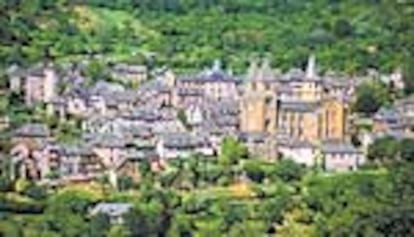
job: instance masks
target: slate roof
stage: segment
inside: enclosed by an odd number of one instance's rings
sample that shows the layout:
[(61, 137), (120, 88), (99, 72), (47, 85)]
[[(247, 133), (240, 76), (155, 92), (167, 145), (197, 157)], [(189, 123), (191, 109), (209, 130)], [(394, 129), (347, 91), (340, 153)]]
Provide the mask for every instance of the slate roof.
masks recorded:
[(167, 134), (163, 134), (163, 145), (168, 148), (185, 149), (195, 148), (201, 146), (205, 145), (209, 142), (204, 137), (198, 136), (194, 136), (188, 133), (171, 133)]
[(180, 96), (202, 96), (204, 94), (203, 91), (203, 90), (195, 88), (178, 88), (177, 90), (177, 94)]
[(225, 116), (221, 117), (218, 117), (218, 118), (214, 120), (215, 124), (219, 126), (237, 126), (239, 123), (238, 117), (234, 116)]
[(238, 138), (243, 142), (252, 143), (261, 143), (265, 142), (267, 135), (266, 133), (258, 132), (241, 132), (238, 134)]
[(162, 116), (158, 111), (151, 109), (141, 108), (136, 110), (135, 110), (127, 114), (124, 114), (123, 117), (135, 120), (140, 120), (150, 122), (159, 120), (163, 117)]
[(50, 136), (50, 131), (48, 127), (46, 125), (37, 123), (32, 123), (34, 124), (25, 124), (21, 127), (16, 130), (14, 134), (18, 136), (31, 137), (46, 137)]
[(137, 161), (150, 159), (158, 157), (158, 155), (155, 149), (147, 149), (145, 150), (134, 150), (127, 152), (126, 157), (129, 160), (133, 160)]
[(374, 119), (379, 120), (383, 120), (392, 122), (393, 121), (397, 122), (397, 121), (401, 119), (401, 116), (396, 110), (392, 109), (382, 108), (376, 112), (374, 116)]
[(112, 67), (111, 69), (118, 73), (138, 74), (147, 73), (147, 67), (143, 65), (135, 65), (120, 63), (122, 64), (117, 64)]
[(102, 81), (98, 81), (90, 90), (92, 94), (96, 94), (99, 95), (116, 92), (121, 92), (125, 91), (125, 88), (120, 84), (115, 83), (111, 83), (106, 81), (100, 80)]
[(136, 126), (128, 126), (120, 127), (120, 132), (125, 134), (129, 134), (134, 138), (149, 138), (154, 136), (153, 129), (152, 130), (151, 126), (145, 125), (138, 125)]
[(70, 156), (89, 156), (93, 155), (92, 148), (84, 144), (59, 144), (52, 150), (55, 150), (59, 155)]
[(196, 77), (195, 80), (197, 80), (201, 82), (219, 82), (232, 83), (236, 83), (237, 81), (237, 79), (220, 70), (218, 71), (208, 71)]
[(132, 91), (116, 91), (105, 94), (103, 94), (103, 98), (108, 106), (112, 106), (116, 107), (117, 106), (121, 103), (134, 103), (138, 98), (138, 94)]
[(280, 109), (289, 111), (300, 112), (312, 112), (319, 108), (319, 103), (306, 102), (298, 101), (281, 101), (280, 104)]
[(160, 79), (154, 79), (156, 80), (151, 80), (146, 82), (141, 85), (140, 84), (139, 91), (147, 92), (145, 91), (157, 91), (166, 92), (170, 90), (170, 88)]
[(90, 141), (90, 145), (101, 147), (114, 148), (125, 148), (128, 144), (132, 143), (132, 142), (129, 137), (122, 136), (117, 134), (96, 134)]
[(314, 146), (311, 142), (302, 140), (295, 139), (289, 138), (286, 138), (278, 140), (278, 144), (281, 146), (293, 148), (314, 148)]
[(322, 143), (321, 150), (324, 153), (333, 153), (338, 154), (336, 153), (345, 154), (356, 154), (361, 152), (355, 147), (352, 144), (343, 142), (328, 142), (330, 141)]
[(288, 72), (284, 74), (281, 78), (282, 81), (299, 81), (304, 79), (305, 77), (305, 73), (302, 69), (298, 68), (291, 68)]
[(92, 215), (95, 215), (99, 213), (105, 214), (111, 217), (119, 217), (129, 212), (133, 207), (133, 205), (129, 203), (100, 203), (96, 205), (91, 212)]

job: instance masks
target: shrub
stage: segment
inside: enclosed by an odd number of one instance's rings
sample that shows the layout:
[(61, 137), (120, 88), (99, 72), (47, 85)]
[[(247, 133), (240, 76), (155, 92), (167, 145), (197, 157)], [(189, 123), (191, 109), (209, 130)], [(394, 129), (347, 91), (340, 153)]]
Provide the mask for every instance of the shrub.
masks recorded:
[(11, 180), (5, 177), (0, 177), (0, 192), (5, 192), (12, 191), (13, 187), (12, 182)]
[(30, 185), (24, 192), (24, 194), (31, 198), (32, 198), (36, 200), (42, 200), (46, 198), (47, 196), (47, 189), (43, 186), (34, 185)]

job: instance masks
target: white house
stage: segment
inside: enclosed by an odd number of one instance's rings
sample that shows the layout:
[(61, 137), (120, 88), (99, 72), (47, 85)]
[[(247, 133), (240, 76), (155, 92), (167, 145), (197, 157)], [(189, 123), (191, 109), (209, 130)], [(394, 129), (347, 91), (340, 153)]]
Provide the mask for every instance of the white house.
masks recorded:
[(278, 145), (278, 150), (279, 152), (282, 156), (284, 158), (290, 159), (296, 162), (296, 163), (305, 165), (309, 167), (316, 165), (317, 152), (316, 147), (311, 144), (311, 143), (303, 141), (287, 141), (289, 142), (284, 142)]

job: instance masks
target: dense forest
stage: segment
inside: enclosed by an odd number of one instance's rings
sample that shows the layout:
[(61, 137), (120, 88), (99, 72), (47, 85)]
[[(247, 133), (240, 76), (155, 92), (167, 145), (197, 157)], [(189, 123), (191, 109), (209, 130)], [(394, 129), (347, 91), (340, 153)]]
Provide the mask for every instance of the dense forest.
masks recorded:
[(392, 71), (395, 67), (412, 65), (414, 36), (412, 24), (414, 20), (413, 8), (408, 1), (380, 0), (350, 0), (346, 1), (330, 0), (303, 1), (297, 0), (116, 0), (112, 1), (100, 0), (69, 1), (65, 0), (2, 0), (0, 4), (0, 58), (3, 66), (15, 63), (25, 65), (50, 57), (63, 61), (73, 61), (92, 55), (101, 55), (110, 59), (148, 63), (165, 64), (178, 69), (201, 68), (211, 63), (213, 59), (220, 59), (238, 73), (242, 71), (250, 58), (256, 55), (266, 55), (271, 58), (274, 65), (284, 69), (294, 66), (302, 66), (310, 52), (315, 53), (323, 69), (332, 69), (354, 73), (364, 71), (368, 68), (375, 68), (385, 71)]

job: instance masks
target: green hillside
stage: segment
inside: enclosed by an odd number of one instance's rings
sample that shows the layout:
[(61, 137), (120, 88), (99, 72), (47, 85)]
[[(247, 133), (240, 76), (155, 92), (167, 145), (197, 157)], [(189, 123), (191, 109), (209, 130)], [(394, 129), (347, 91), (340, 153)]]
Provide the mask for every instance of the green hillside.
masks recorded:
[(140, 61), (149, 53), (154, 54), (156, 63), (167, 64), (179, 69), (199, 68), (211, 63), (213, 59), (219, 58), (237, 71), (243, 70), (251, 56), (267, 54), (275, 65), (284, 68), (303, 65), (308, 54), (312, 51), (316, 54), (324, 69), (330, 68), (350, 72), (364, 71), (368, 66), (388, 71), (403, 64), (409, 64), (413, 54), (414, 30), (414, 8), (407, 1), (383, 0), (349, 0), (345, 1), (329, 0), (302, 1), (296, 0), (222, 0), (159, 0), (155, 1), (143, 0), (118, 0), (112, 1), (100, 0), (74, 1), (63, 0), (57, 1), (2, 0), (0, 4), (0, 59), (4, 65), (16, 62), (24, 64), (35, 62), (46, 56), (62, 59), (75, 59), (92, 53), (105, 55), (116, 60), (127, 60)]

